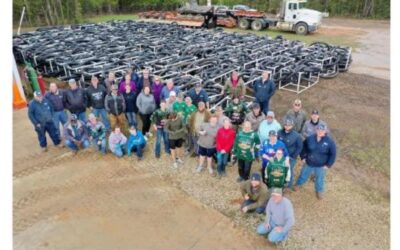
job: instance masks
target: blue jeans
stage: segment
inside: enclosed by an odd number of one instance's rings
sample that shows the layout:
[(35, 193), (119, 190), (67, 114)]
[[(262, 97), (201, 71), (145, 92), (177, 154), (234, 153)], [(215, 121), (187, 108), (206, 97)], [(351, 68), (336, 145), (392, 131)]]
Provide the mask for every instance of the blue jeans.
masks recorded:
[(41, 124), (40, 128), (36, 127), (35, 128), (36, 133), (37, 133), (40, 146), (40, 147), (44, 148), (47, 147), (46, 132), (50, 135), (51, 140), (53, 141), (54, 145), (59, 145), (61, 141), (60, 138), (60, 136), (54, 124), (55, 123), (51, 121), (49, 122), (44, 123), (46, 124)]
[(136, 145), (129, 149), (127, 153), (129, 157), (130, 157), (132, 152), (136, 152), (137, 157), (142, 158), (143, 156), (143, 150), (145, 146), (145, 144), (140, 144), (142, 145)]
[[(261, 214), (265, 212), (266, 204), (263, 204), (262, 206), (255, 209), (255, 210), (256, 213)], [(247, 200), (246, 200), (242, 203), (241, 208), (245, 207), (246, 206), (250, 205), (256, 202), (257, 201), (249, 200), (251, 199)], [(251, 210), (248, 211), (250, 212), (254, 211), (254, 210), (249, 211)]]
[(87, 122), (86, 114), (85, 112), (82, 112), (78, 113), (74, 113), (78, 118), (80, 120), (86, 124)]
[(218, 174), (223, 174), (221, 173), (225, 172), (225, 168), (227, 164), (229, 154), (227, 153), (225, 153), (217, 152), (217, 170)]
[(275, 228), (276, 228), (276, 225), (273, 223), (271, 223), (270, 227), (267, 229), (265, 226), (265, 221), (257, 226), (257, 233), (260, 235), (266, 236), (268, 233), (268, 240), (272, 243), (278, 243), (284, 240), (288, 237), (288, 233), (290, 232), (283, 232), (285, 231), (279, 232), (277, 232)]
[(160, 157), (161, 149), (161, 138), (164, 142), (164, 148), (166, 153), (169, 154), (170, 154), (169, 141), (167, 132), (163, 129), (165, 128), (157, 128), (156, 138), (155, 151), (155, 155), (156, 157)]
[(107, 142), (105, 138), (101, 140), (101, 144), (98, 144), (99, 139), (97, 138), (93, 138), (91, 142), (91, 144), (97, 148), (103, 155), (104, 153), (105, 155), (106, 151)]
[(264, 102), (257, 101), (260, 105), (261, 110), (265, 115), (266, 117), (268, 110), (269, 112), (269, 100), (265, 101), (262, 101)]
[(124, 154), (126, 150), (125, 148), (126, 144), (116, 144), (113, 152), (115, 156), (116, 155), (118, 157), (122, 157)]
[(101, 115), (101, 120), (103, 123), (107, 131), (110, 131), (110, 123), (108, 119), (108, 115), (107, 112), (104, 108), (102, 109), (97, 109), (93, 108), (92, 112), (98, 119)]
[(133, 112), (127, 112), (125, 113), (128, 121), (129, 127), (133, 126), (137, 127), (136, 114)]
[(290, 175), (290, 180), (288, 184), (288, 188), (292, 188), (294, 177), (294, 169), (296, 165), (297, 160), (290, 157), (289, 156), (290, 171), (291, 177)]
[(53, 116), (53, 120), (57, 131), (60, 136), (61, 136), (60, 127), (60, 123), (61, 123), (63, 127), (68, 120), (68, 118), (66, 113), (64, 110), (60, 111), (54, 112)]
[(315, 191), (318, 192), (324, 192), (324, 181), (326, 172), (324, 168), (325, 167), (312, 167), (308, 165), (305, 163), (302, 168), (301, 171), (300, 176), (298, 177), (296, 185), (298, 186), (302, 186), (303, 184), (307, 182), (312, 172), (313, 173), (314, 171), (315, 177)]
[[(65, 145), (69, 148), (74, 151), (78, 151), (79, 148), (78, 147), (73, 141), (69, 140), (65, 140)], [(89, 148), (90, 144), (89, 140), (83, 140), (81, 146), (82, 144), (83, 149)]]

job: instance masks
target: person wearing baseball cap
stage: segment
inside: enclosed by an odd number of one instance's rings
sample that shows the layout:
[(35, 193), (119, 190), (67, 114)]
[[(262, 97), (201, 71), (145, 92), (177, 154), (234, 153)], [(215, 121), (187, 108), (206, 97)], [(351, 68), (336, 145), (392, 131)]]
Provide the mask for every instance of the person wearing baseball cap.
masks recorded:
[(285, 145), (288, 151), (289, 157), (290, 170), (291, 174), (290, 176), (290, 180), (288, 184), (288, 188), (292, 188), (293, 186), (294, 173), (294, 169), (296, 165), (297, 159), (301, 152), (303, 147), (303, 140), (301, 136), (298, 132), (294, 130), (294, 122), (291, 118), (287, 118), (284, 122), (284, 129), (280, 130), (278, 133), (278, 140), (282, 141)]
[(177, 95), (175, 91), (171, 91), (169, 94), (169, 96), (166, 100), (166, 105), (168, 112), (173, 112), (173, 106), (177, 99)]
[(264, 213), (267, 201), (268, 195), (268, 191), (266, 185), (262, 182), (260, 174), (255, 172), (251, 175), (250, 179), (242, 183), (240, 186), (241, 193), (244, 199), (244, 201), (241, 206), (241, 211), (244, 213), (251, 212), (255, 212), (259, 214)]
[(104, 155), (106, 152), (106, 147), (107, 143), (106, 140), (106, 136), (107, 130), (104, 124), (100, 121), (98, 121), (96, 116), (92, 113), (90, 113), (88, 117), (88, 121), (86, 125), (89, 137), (89, 139), (92, 145), (96, 146), (98, 150), (99, 151)]
[(85, 114), (88, 103), (88, 100), (87, 95), (83, 89), (77, 85), (76, 81), (73, 78), (68, 81), (68, 83), (70, 87), (71, 88), (65, 91), (64, 100), (64, 105), (66, 109), (70, 111), (71, 114), (76, 114), (79, 120), (80, 120), (85, 123), (87, 122), (86, 113)]
[(172, 91), (174, 91), (177, 95), (180, 91), (179, 88), (176, 86), (174, 86), (174, 83), (172, 79), (170, 79), (166, 81), (166, 85), (162, 88), (160, 96), (160, 100), (165, 100), (169, 98), (171, 90)]
[(81, 120), (79, 120), (77, 115), (75, 114), (71, 114), (69, 122), (67, 122), (64, 126), (64, 131), (65, 145), (72, 150), (72, 152), (76, 154), (78, 152), (79, 148), (83, 148), (84, 149), (88, 148), (90, 145), (88, 134), (86, 126)]
[(278, 131), (282, 129), (282, 128), (279, 122), (275, 119), (275, 115), (273, 111), (268, 111), (265, 117), (265, 120), (262, 121), (259, 126), (258, 133), (262, 144), (268, 139), (270, 130), (274, 130), (277, 134)]
[[(115, 84), (111, 86), (111, 93), (106, 96), (105, 99), (105, 108), (109, 115), (110, 127), (111, 131), (115, 130), (115, 127), (118, 126), (124, 131), (125, 131), (126, 121), (125, 110), (126, 112), (126, 103), (124, 98), (123, 95), (118, 92), (118, 86)], [(124, 90), (126, 91), (125, 87)]]
[[(311, 113), (311, 117), (310, 120), (306, 121), (304, 125), (301, 133), (304, 139), (311, 135), (312, 135), (316, 133), (316, 129), (319, 124), (323, 124), (323, 125), (327, 126), (327, 123), (324, 121), (320, 119), (320, 115), (318, 110), (317, 109), (313, 109)], [(327, 132), (329, 135), (329, 130)]]
[(247, 112), (247, 107), (244, 102), (241, 101), (238, 97), (234, 97), (232, 101), (228, 105), (225, 109), (225, 113), (228, 118), (230, 118), (232, 125), (236, 132), (239, 128), (242, 124), (244, 120), (245, 116)]
[(202, 84), (199, 82), (198, 82), (194, 85), (196, 86), (187, 92), (187, 96), (191, 97), (193, 104), (197, 106), (200, 101), (204, 102), (206, 105), (207, 109), (209, 109), (209, 98), (207, 93), (203, 88)]
[(285, 144), (281, 141), (277, 139), (277, 132), (274, 130), (270, 130), (269, 133), (269, 139), (265, 140), (263, 144), (262, 143), (260, 149), (259, 153), (259, 157), (261, 157), (262, 161), (262, 168), (261, 170), (263, 181), (267, 184), (265, 172), (268, 164), (274, 157), (278, 149), (282, 149), (283, 151), (283, 157), (284, 161), (287, 160), (288, 154)]
[(303, 109), (302, 108), (302, 103), (300, 99), (295, 99), (292, 105), (292, 109), (288, 110), (286, 114), (283, 119), (284, 121), (288, 119), (290, 119), (294, 121), (294, 125), (293, 130), (298, 131), (296, 132), (301, 133), (303, 129), (305, 123), (307, 119), (307, 114), (305, 110)]
[(60, 136), (59, 132), (55, 126), (53, 119), (53, 114), (54, 112), (52, 107), (48, 100), (44, 98), (40, 91), (34, 91), (34, 99), (29, 103), (28, 112), (28, 116), (38, 136), (40, 146), (42, 151), (45, 152), (47, 151), (47, 147), (46, 132), (50, 135), (51, 140), (52, 140), (54, 145), (57, 146), (62, 147)]
[(264, 122), (265, 116), (263, 112), (261, 112), (261, 109), (259, 103), (256, 102), (251, 105), (251, 111), (246, 114), (245, 121), (249, 121), (251, 123), (253, 131), (258, 131), (260, 125), (263, 120)]
[(304, 143), (304, 147), (301, 153), (301, 159), (305, 161), (300, 174), (297, 180), (296, 185), (294, 188), (295, 191), (299, 190), (308, 180), (311, 174), (314, 173), (315, 175), (315, 189), (317, 198), (321, 200), (324, 191), (326, 170), (332, 167), (336, 159), (336, 144), (334, 140), (329, 136), (327, 136), (328, 127), (324, 124), (319, 124), (316, 129), (316, 133), (306, 138)]
[(258, 225), (256, 230), (259, 235), (268, 236), (268, 240), (272, 243), (277, 244), (287, 239), (289, 235), (289, 233), (295, 222), (294, 212), (292, 203), (287, 197), (283, 197), (283, 193), (281, 188), (274, 188), (270, 189), (271, 197), (266, 207), (266, 217), (264, 222)]

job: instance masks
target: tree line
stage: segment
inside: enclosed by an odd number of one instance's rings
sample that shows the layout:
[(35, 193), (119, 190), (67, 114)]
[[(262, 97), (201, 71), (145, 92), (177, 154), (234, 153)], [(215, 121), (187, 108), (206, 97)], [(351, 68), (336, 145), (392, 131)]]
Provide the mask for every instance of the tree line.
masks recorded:
[[(13, 19), (14, 23), (18, 23), (23, 6), (26, 6), (26, 14), (24, 26), (57, 25), (77, 23), (85, 21), (85, 17), (90, 16), (108, 14), (119, 14), (136, 13), (141, 11), (156, 10), (174, 10), (188, 1), (182, 0), (13, 0)], [(330, 16), (343, 16), (359, 18), (369, 18), (386, 19), (390, 18), (390, 0), (309, 0), (306, 6), (309, 8), (330, 13)], [(282, 0), (212, 0), (212, 4), (222, 4), (230, 6), (237, 4), (244, 4), (262, 11), (273, 13), (277, 13)], [(205, 5), (208, 0), (198, 0), (200, 5)]]

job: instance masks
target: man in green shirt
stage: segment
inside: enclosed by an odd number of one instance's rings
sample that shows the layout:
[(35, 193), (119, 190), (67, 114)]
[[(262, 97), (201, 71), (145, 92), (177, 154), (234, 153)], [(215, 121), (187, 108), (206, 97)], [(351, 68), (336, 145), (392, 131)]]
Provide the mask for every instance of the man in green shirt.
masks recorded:
[(184, 120), (186, 105), (186, 104), (183, 99), (184, 99), (184, 95), (181, 91), (178, 95), (177, 100), (173, 103), (172, 108), (173, 112), (177, 113), (182, 119), (183, 120)]
[(161, 99), (160, 104), (160, 108), (155, 111), (151, 116), (151, 120), (153, 124), (154, 129), (156, 133), (155, 154), (156, 158), (160, 158), (161, 148), (161, 139), (163, 139), (165, 152), (170, 155), (169, 140), (168, 135), (164, 128), (167, 120), (168, 118), (169, 113), (166, 107), (166, 101)]
[(290, 180), (290, 175), (291, 175), (289, 166), (287, 161), (285, 157), (283, 157), (283, 150), (284, 149), (281, 148), (277, 149), (275, 155), (269, 162), (266, 169), (265, 170), (265, 178), (268, 188), (284, 188), (286, 183)]
[(239, 176), (236, 182), (240, 182), (244, 180), (248, 180), (251, 169), (252, 162), (253, 162), (257, 153), (260, 144), (260, 140), (258, 134), (251, 129), (251, 124), (248, 120), (243, 123), (243, 129), (239, 131), (236, 137), (234, 145), (234, 152), (236, 157), (238, 161), (238, 166)]

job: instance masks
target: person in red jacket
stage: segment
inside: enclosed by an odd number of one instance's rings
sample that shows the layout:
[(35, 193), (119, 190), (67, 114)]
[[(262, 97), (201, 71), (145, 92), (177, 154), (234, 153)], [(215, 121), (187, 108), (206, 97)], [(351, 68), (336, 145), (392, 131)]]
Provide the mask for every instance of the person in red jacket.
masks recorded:
[(223, 127), (219, 128), (217, 132), (216, 139), (217, 161), (217, 170), (218, 174), (217, 177), (219, 180), (222, 176), (226, 176), (225, 167), (226, 167), (229, 154), (232, 149), (235, 139), (236, 133), (234, 129), (233, 130), (232, 125), (229, 118), (225, 118), (223, 122)]

